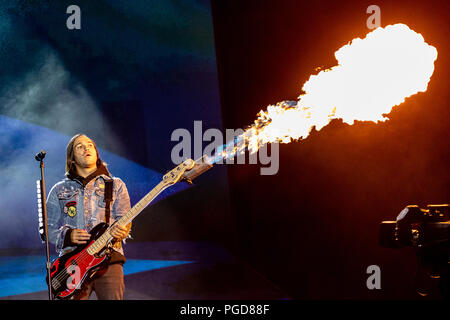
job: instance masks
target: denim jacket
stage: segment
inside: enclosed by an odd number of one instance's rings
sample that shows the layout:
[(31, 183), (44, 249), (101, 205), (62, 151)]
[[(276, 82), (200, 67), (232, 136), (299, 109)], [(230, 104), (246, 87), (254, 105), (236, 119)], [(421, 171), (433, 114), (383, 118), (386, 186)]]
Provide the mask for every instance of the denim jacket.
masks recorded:
[[(49, 194), (47, 200), (48, 232), (50, 242), (55, 244), (57, 253), (61, 256), (77, 247), (63, 247), (66, 233), (70, 229), (85, 229), (88, 233), (98, 224), (105, 221), (105, 204), (104, 200), (105, 186), (105, 180), (110, 179), (107, 175), (101, 174), (88, 182), (85, 187), (79, 180), (66, 178), (54, 185)], [(128, 192), (125, 183), (119, 178), (113, 176), (113, 200), (111, 204), (110, 225), (130, 210), (130, 201)], [(123, 255), (123, 248), (113, 248)]]

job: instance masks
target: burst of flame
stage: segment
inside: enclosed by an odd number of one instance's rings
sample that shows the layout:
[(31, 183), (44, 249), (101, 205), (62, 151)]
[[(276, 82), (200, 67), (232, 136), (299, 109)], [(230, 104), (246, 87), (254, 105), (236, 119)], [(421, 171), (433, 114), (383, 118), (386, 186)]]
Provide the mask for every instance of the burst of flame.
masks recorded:
[(367, 34), (364, 39), (357, 38), (334, 53), (339, 65), (310, 76), (309, 80), (302, 87), (304, 94), (300, 95), (297, 101), (290, 101), (268, 106), (266, 111), (261, 111), (255, 123), (247, 129), (242, 138), (250, 152), (254, 152), (264, 144), (274, 142), (288, 143), (294, 140), (306, 138), (314, 126), (318, 131), (325, 126), (333, 119), (339, 118), (350, 125), (356, 120), (377, 122), (388, 120), (382, 115), (389, 113), (393, 107), (404, 102), (406, 98), (419, 92), (425, 92), (434, 70), (434, 62), (437, 58), (437, 50), (425, 42), (421, 34), (415, 32), (403, 24), (397, 24), (378, 28)]

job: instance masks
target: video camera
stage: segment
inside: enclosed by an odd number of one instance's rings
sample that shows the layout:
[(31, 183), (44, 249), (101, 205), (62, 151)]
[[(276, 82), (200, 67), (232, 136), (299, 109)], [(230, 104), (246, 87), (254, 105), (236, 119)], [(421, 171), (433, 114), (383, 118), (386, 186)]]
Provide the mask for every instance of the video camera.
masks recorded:
[[(381, 247), (388, 248), (412, 247), (415, 251), (418, 259), (417, 288), (418, 293), (424, 296), (429, 294), (438, 289), (444, 297), (449, 298), (450, 284), (449, 260), (450, 208), (449, 204), (440, 204), (438, 205), (429, 205), (424, 209), (416, 205), (409, 205), (401, 211), (397, 217), (396, 221), (384, 221), (380, 223), (379, 243)], [(438, 283), (436, 289), (434, 283)]]

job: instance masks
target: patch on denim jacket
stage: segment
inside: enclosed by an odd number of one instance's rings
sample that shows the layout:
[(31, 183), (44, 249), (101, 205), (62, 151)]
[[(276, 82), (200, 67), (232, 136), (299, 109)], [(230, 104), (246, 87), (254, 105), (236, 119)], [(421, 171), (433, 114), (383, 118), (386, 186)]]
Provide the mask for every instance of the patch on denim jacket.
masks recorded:
[(69, 215), (69, 216), (73, 218), (77, 213), (76, 204), (78, 203), (75, 201), (70, 201), (66, 203), (64, 208), (64, 212)]

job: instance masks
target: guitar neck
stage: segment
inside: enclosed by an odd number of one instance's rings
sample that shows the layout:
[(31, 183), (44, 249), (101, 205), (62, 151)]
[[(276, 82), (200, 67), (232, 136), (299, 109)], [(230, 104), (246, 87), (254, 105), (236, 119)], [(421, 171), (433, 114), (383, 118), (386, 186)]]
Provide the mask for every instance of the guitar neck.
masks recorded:
[(124, 215), (117, 221), (117, 224), (122, 225), (126, 225), (129, 223), (140, 213), (165, 189), (170, 186), (163, 183), (165, 182), (161, 182), (155, 187)]
[[(165, 189), (171, 185), (162, 181), (155, 187), (146, 195), (134, 206), (116, 222), (119, 225), (124, 226), (128, 224), (138, 215)], [(98, 252), (106, 246), (109, 242), (113, 238), (110, 233), (111, 225), (98, 239), (87, 248), (87, 252), (90, 254), (94, 254)]]
[[(128, 224), (146, 207), (166, 188), (178, 182), (186, 171), (190, 170), (194, 167), (195, 163), (192, 159), (187, 159), (163, 176), (163, 180), (145, 196), (132, 208), (116, 222), (119, 226), (124, 226)], [(86, 249), (88, 253), (92, 255), (102, 250), (113, 238), (110, 233), (111, 225), (107, 230)]]

